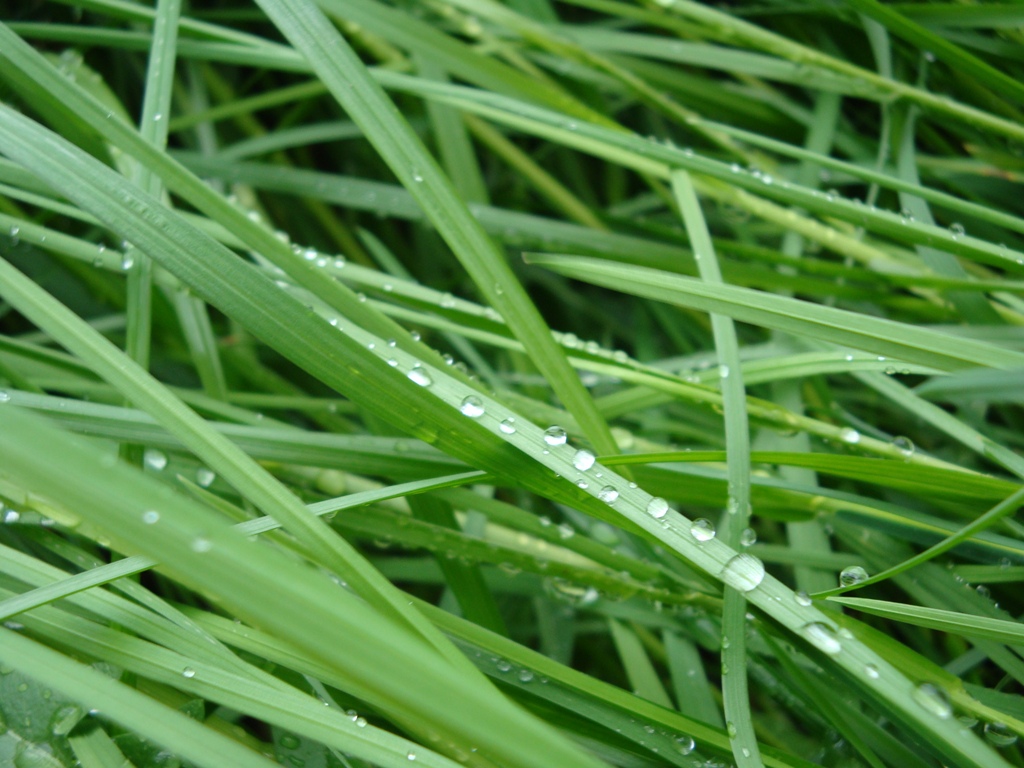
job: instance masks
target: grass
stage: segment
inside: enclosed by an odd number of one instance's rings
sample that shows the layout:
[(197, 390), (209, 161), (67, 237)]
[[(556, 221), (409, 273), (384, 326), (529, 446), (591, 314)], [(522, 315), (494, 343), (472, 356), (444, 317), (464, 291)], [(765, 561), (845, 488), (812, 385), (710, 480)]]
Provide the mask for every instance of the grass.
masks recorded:
[(1024, 247), (1021, 13), (1013, 4), (734, 4), (600, 0), (271, 0), (222, 4), (65, 0), (19, 7), (0, 20), (0, 610), (0, 763), (19, 767), (204, 766), (572, 768), (1024, 765), (1024, 665), (1018, 582), (1024, 578), (1024, 438)]

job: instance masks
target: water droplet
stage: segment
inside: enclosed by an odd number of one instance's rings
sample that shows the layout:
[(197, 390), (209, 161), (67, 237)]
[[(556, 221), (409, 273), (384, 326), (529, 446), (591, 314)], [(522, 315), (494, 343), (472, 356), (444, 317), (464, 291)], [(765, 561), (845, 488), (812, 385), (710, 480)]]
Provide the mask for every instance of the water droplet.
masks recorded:
[(286, 749), (292, 750), (296, 749), (300, 746), (301, 742), (299, 738), (292, 734), (283, 734), (279, 741), (280, 745)]
[(814, 646), (823, 652), (829, 655), (838, 655), (842, 650), (840, 641), (833, 630), (825, 624), (818, 622), (811, 622), (804, 626), (801, 631), (806, 639)]
[(669, 504), (664, 498), (658, 497), (653, 497), (648, 503), (646, 509), (647, 514), (656, 519), (661, 519), (665, 517), (669, 509)]
[(414, 761), (418, 758), (415, 752), (409, 751), (406, 756), (408, 761)]
[(726, 729), (728, 735), (730, 739), (735, 739), (738, 734), (738, 730), (736, 726), (733, 721), (728, 721)]
[(896, 436), (892, 442), (893, 446), (897, 448), (902, 456), (906, 459), (910, 459), (915, 454), (915, 445), (908, 437), (902, 436)]
[(866, 570), (860, 566), (850, 566), (842, 570), (839, 577), (840, 586), (847, 587), (855, 585), (867, 580), (869, 576)]
[(880, 675), (878, 668), (872, 664), (867, 664), (864, 668), (865, 675), (870, 679), (878, 679)]
[(423, 387), (427, 387), (431, 385), (433, 381), (427, 372), (420, 366), (416, 365), (408, 372), (407, 377), (416, 384)]
[(210, 551), (212, 547), (212, 542), (208, 539), (204, 537), (198, 537), (192, 541), (191, 548), (194, 552), (203, 553)]
[(534, 674), (532, 670), (524, 669), (520, 669), (517, 676), (520, 682), (527, 683), (532, 681), (534, 677)]
[(390, 357), (386, 359), (386, 363), (391, 367), (397, 367), (399, 363), (397, 359), (392, 357)]
[(509, 417), (500, 422), (499, 429), (503, 434), (512, 434), (516, 433), (515, 418)]
[(957, 240), (965, 234), (965, 227), (960, 223), (957, 222), (950, 224), (949, 229), (950, 235), (953, 240)]
[(144, 463), (146, 467), (155, 471), (161, 471), (167, 466), (168, 460), (167, 456), (162, 451), (150, 448), (144, 451)]
[(913, 693), (914, 700), (926, 710), (941, 719), (948, 719), (952, 714), (952, 708), (944, 691), (930, 683), (924, 683), (917, 686)]
[(709, 520), (704, 518), (700, 518), (695, 520), (691, 523), (690, 532), (695, 539), (701, 542), (706, 542), (714, 538), (716, 534), (716, 530), (714, 524)]
[(0, 403), (10, 402), (11, 397), (10, 393), (4, 390), (0, 390)]
[(728, 365), (723, 364), (719, 366), (719, 375), (721, 379), (725, 379), (729, 377), (730, 373), (730, 369)]
[(212, 470), (202, 467), (196, 470), (196, 480), (197, 484), (204, 488), (210, 487), (216, 479), (216, 475)]
[(677, 751), (684, 756), (692, 753), (696, 747), (696, 743), (692, 737), (688, 735), (680, 735), (675, 738), (675, 742)]
[(446, 308), (450, 309), (455, 307), (455, 300), (454, 296), (450, 293), (443, 293), (440, 298), (439, 304), (442, 308)]
[(360, 728), (364, 728), (367, 724), (367, 720), (361, 716), (357, 716), (354, 720), (355, 725)]
[(1000, 747), (1007, 747), (1013, 745), (1018, 739), (1017, 734), (1012, 731), (1006, 724), (999, 722), (989, 722), (984, 727), (985, 739), (995, 746)]
[(195, 677), (196, 673), (195, 669), (189, 667), (185, 667), (181, 673), (184, 678), (191, 679)]
[(861, 438), (860, 432), (852, 428), (846, 427), (840, 431), (839, 436), (842, 441), (849, 444), (855, 444), (859, 442)]
[(460, 405), (460, 412), (464, 415), (473, 418), (478, 418), (484, 414), (485, 410), (483, 403), (480, 398), (471, 395), (464, 398)]
[(619, 496), (619, 492), (612, 486), (609, 485), (602, 487), (598, 493), (598, 498), (602, 501), (610, 505), (615, 503)]
[(422, 175), (418, 170), (414, 169), (412, 172), (412, 178), (413, 182), (417, 183), (421, 183), (424, 179)]
[(807, 607), (811, 606), (813, 602), (811, 597), (804, 591), (799, 591), (794, 594), (794, 599), (797, 604), (803, 607)]
[(757, 535), (755, 530), (748, 527), (741, 532), (740, 543), (742, 547), (749, 547), (753, 545), (757, 542)]
[(725, 566), (721, 574), (723, 582), (741, 592), (748, 592), (758, 587), (765, 577), (765, 567), (761, 560), (749, 553), (741, 553), (731, 558)]
[(160, 518), (160, 513), (155, 510), (147, 510), (142, 513), (142, 520), (144, 524), (151, 525), (157, 523)]
[(559, 446), (565, 444), (567, 440), (567, 434), (565, 430), (558, 426), (552, 426), (545, 430), (543, 438), (546, 444), (552, 446)]
[(581, 471), (585, 471), (591, 468), (595, 462), (595, 458), (594, 454), (587, 450), (581, 448), (574, 456), (572, 462), (575, 468)]

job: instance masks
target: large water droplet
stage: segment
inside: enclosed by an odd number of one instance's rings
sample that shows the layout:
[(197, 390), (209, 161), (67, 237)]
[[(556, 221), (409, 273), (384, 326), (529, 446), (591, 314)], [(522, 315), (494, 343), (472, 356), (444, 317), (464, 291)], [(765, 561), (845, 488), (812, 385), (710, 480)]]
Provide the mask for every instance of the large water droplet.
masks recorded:
[(855, 444), (859, 443), (861, 436), (859, 432), (852, 428), (846, 427), (840, 431), (839, 436), (842, 441), (849, 444)]
[(421, 366), (416, 365), (408, 372), (407, 377), (419, 386), (426, 387), (430, 386), (433, 382), (432, 378), (429, 375)]
[(865, 665), (864, 671), (866, 676), (870, 679), (878, 679), (880, 675), (878, 668), (874, 664), (870, 664)]
[(473, 418), (478, 418), (484, 414), (485, 410), (483, 403), (479, 397), (471, 395), (464, 398), (460, 405), (460, 412), (464, 415)]
[(669, 504), (664, 498), (658, 497), (653, 497), (647, 505), (646, 510), (647, 514), (656, 519), (660, 519), (666, 516), (669, 509)]
[(142, 520), (144, 524), (151, 525), (157, 523), (160, 519), (160, 513), (155, 510), (147, 510), (142, 513)]
[(695, 520), (691, 523), (690, 532), (695, 539), (701, 542), (705, 542), (714, 538), (716, 534), (716, 530), (714, 524), (709, 520), (704, 518), (700, 518)]
[(760, 585), (765, 576), (765, 567), (761, 560), (749, 553), (742, 553), (733, 557), (727, 562), (721, 574), (722, 581), (729, 586), (741, 592), (748, 592)]
[(4, 390), (0, 390), (0, 403), (10, 402), (11, 396), (8, 392)]
[(754, 545), (757, 541), (757, 535), (753, 528), (749, 528), (744, 529), (740, 537), (740, 544), (744, 547), (749, 547)]
[(955, 222), (949, 225), (949, 231), (952, 239), (957, 240), (965, 234), (965, 228), (962, 223)]
[(804, 626), (801, 631), (805, 638), (814, 646), (823, 652), (830, 655), (838, 655), (842, 650), (840, 641), (833, 630), (825, 624), (818, 622), (812, 622)]
[(612, 486), (609, 485), (602, 487), (598, 493), (598, 498), (602, 501), (608, 504), (614, 504), (619, 496), (619, 492)]
[(585, 471), (591, 468), (594, 464), (596, 460), (594, 454), (587, 450), (583, 449), (577, 451), (573, 458), (573, 464), (576, 469), (581, 471)]
[(517, 430), (515, 426), (515, 418), (510, 417), (501, 421), (499, 425), (499, 430), (505, 434), (514, 434)]
[(543, 439), (546, 444), (552, 446), (559, 446), (565, 444), (567, 440), (567, 434), (565, 430), (558, 426), (552, 426), (545, 430)]
[(1007, 747), (1016, 743), (1018, 736), (1006, 724), (999, 722), (989, 722), (984, 727), (985, 739), (995, 746), (1000, 747)]
[(691, 754), (696, 747), (696, 743), (692, 737), (688, 735), (680, 735), (675, 738), (676, 747), (679, 753), (685, 756)]
[(144, 452), (144, 465), (148, 468), (155, 471), (161, 471), (167, 466), (168, 460), (167, 455), (157, 449), (147, 448)]
[(795, 603), (803, 607), (808, 607), (812, 605), (813, 601), (811, 597), (804, 591), (799, 591), (794, 594)]
[(892, 442), (893, 446), (897, 448), (904, 459), (909, 459), (915, 454), (915, 446), (909, 437), (901, 436), (896, 436)]
[(184, 678), (191, 679), (195, 677), (196, 673), (195, 669), (189, 667), (185, 667), (181, 673)]
[(952, 714), (952, 708), (944, 691), (930, 683), (924, 683), (917, 686), (913, 693), (914, 700), (922, 707), (940, 719), (948, 719)]
[(850, 566), (842, 570), (839, 577), (840, 586), (847, 587), (855, 585), (867, 580), (869, 576), (866, 570), (860, 566)]
[(197, 484), (204, 488), (206, 488), (212, 485), (216, 478), (216, 474), (210, 469), (202, 467), (196, 470), (196, 480)]

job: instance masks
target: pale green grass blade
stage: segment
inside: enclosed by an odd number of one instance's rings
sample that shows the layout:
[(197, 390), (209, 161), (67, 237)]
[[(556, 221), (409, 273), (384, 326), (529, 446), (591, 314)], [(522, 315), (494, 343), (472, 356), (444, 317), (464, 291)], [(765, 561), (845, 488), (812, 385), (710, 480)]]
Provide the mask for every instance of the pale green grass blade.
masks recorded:
[(0, 656), (8, 666), (19, 669), (37, 680), (78, 700), (86, 707), (101, 706), (106, 714), (135, 731), (146, 734), (175, 753), (183, 756), (199, 765), (208, 767), (269, 768), (277, 764), (225, 736), (206, 729), (187, 716), (158, 704), (128, 687), (60, 653), (5, 629), (0, 635)]
[(637, 635), (629, 628), (619, 622), (612, 620), (609, 624), (613, 641), (630, 683), (631, 688), (637, 695), (671, 710), (672, 704), (647, 653)]
[(830, 601), (839, 603), (873, 615), (887, 617), (899, 622), (912, 624), (952, 633), (971, 638), (981, 638), (1018, 646), (1024, 645), (1024, 626), (1016, 622), (959, 613), (907, 604), (902, 604), (885, 601), (851, 597), (829, 597)]
[[(750, 521), (750, 442), (746, 406), (746, 394), (741, 370), (736, 330), (730, 316), (714, 313), (710, 319), (717, 353), (724, 411), (728, 482), (727, 514), (723, 520), (723, 540), (734, 549), (740, 549), (742, 536)], [(759, 768), (762, 764), (750, 710), (748, 683), (746, 675), (746, 604), (741, 591), (730, 586), (724, 596), (722, 634), (723, 705), (734, 758), (742, 768)], [(706, 284), (720, 286), (723, 282), (716, 255), (695, 188), (687, 171), (678, 171), (672, 175), (672, 189), (684, 221), (701, 279)], [(752, 582), (760, 579), (755, 572)]]
[(1024, 365), (1024, 354), (987, 344), (965, 341), (926, 329), (737, 287), (708, 285), (686, 277), (639, 267), (629, 268), (592, 259), (530, 253), (528, 262), (545, 266), (565, 275), (612, 288), (704, 311), (717, 311), (742, 321), (859, 349), (948, 371), (977, 366), (1004, 369)]

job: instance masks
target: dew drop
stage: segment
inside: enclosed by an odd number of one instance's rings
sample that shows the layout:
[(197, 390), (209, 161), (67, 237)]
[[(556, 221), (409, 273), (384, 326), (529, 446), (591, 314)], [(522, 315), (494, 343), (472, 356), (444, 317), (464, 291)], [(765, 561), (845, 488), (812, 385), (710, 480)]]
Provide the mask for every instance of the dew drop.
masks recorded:
[(431, 385), (433, 381), (427, 372), (420, 366), (416, 365), (408, 372), (407, 377), (416, 384), (422, 387), (427, 387)]
[(478, 397), (471, 395), (464, 398), (460, 405), (460, 412), (464, 415), (473, 418), (479, 418), (484, 414), (485, 410), (483, 403)]
[(957, 240), (965, 234), (965, 230), (964, 226), (960, 223), (955, 222), (950, 225), (949, 228), (950, 235), (953, 240)]
[(168, 459), (165, 453), (155, 449), (149, 448), (144, 451), (144, 463), (146, 467), (155, 471), (162, 471), (167, 465)]
[(841, 644), (834, 631), (824, 624), (819, 622), (811, 622), (804, 626), (801, 631), (806, 639), (814, 646), (823, 652), (829, 655), (837, 655), (842, 651)]
[(930, 683), (924, 683), (917, 686), (913, 693), (913, 698), (920, 706), (940, 719), (948, 719), (952, 714), (952, 708), (944, 691)]
[(721, 379), (725, 379), (729, 377), (730, 373), (730, 369), (728, 365), (723, 364), (719, 366), (719, 375)]
[(158, 522), (160, 518), (160, 513), (155, 510), (148, 510), (143, 512), (141, 517), (143, 524), (152, 525)]
[(503, 434), (512, 434), (516, 433), (515, 420), (513, 417), (508, 417), (500, 422), (499, 429)]
[(10, 401), (11, 397), (10, 393), (4, 390), (0, 390), (0, 403), (5, 403)]
[(412, 180), (416, 183), (421, 183), (424, 179), (422, 175), (419, 171), (414, 169), (412, 172)]
[(751, 554), (741, 553), (731, 558), (726, 564), (721, 574), (722, 581), (729, 586), (741, 592), (748, 592), (760, 585), (765, 576), (765, 567), (761, 560)]
[(588, 450), (582, 449), (577, 451), (572, 460), (573, 466), (578, 470), (585, 471), (591, 468), (595, 462), (595, 455)]
[(794, 594), (794, 599), (797, 604), (803, 607), (807, 607), (811, 606), (813, 602), (810, 596), (804, 591), (799, 591)]
[(852, 428), (846, 427), (840, 431), (839, 436), (842, 441), (849, 444), (856, 444), (860, 441), (861, 437), (860, 433), (856, 430)]
[(1013, 745), (1018, 739), (1017, 734), (1012, 731), (1006, 724), (999, 722), (989, 722), (984, 727), (984, 733), (987, 741), (997, 747), (1007, 747)]
[(866, 570), (860, 566), (849, 566), (841, 571), (839, 578), (840, 586), (845, 587), (853, 586), (867, 580), (869, 576)]
[(195, 669), (189, 667), (185, 667), (181, 673), (184, 678), (191, 679), (195, 677), (196, 673)]
[(685, 756), (691, 754), (696, 747), (695, 739), (688, 735), (678, 735), (675, 739), (676, 748), (679, 753)]
[(559, 446), (565, 444), (567, 440), (567, 434), (565, 430), (558, 426), (552, 426), (545, 430), (543, 438), (546, 444), (552, 446)]
[(615, 503), (619, 496), (619, 492), (612, 486), (608, 485), (600, 489), (598, 493), (598, 498), (602, 501), (610, 505)]
[(710, 520), (703, 518), (699, 518), (692, 522), (690, 528), (690, 532), (694, 539), (701, 542), (706, 542), (714, 538), (716, 534), (716, 530), (714, 525)]
[(864, 668), (865, 675), (870, 679), (878, 679), (880, 675), (878, 668), (872, 664), (867, 664)]
[(909, 459), (915, 454), (915, 446), (909, 437), (901, 436), (896, 436), (892, 442), (893, 446), (897, 448), (904, 459)]
[(210, 551), (212, 547), (212, 542), (208, 539), (204, 537), (198, 537), (192, 541), (191, 548), (194, 552), (203, 553)]
[(200, 468), (196, 470), (196, 480), (197, 484), (204, 488), (210, 487), (216, 479), (215, 473), (211, 470), (207, 468)]
[(523, 683), (528, 683), (532, 681), (534, 677), (533, 671), (528, 669), (520, 669), (517, 675), (518, 679)]
[(414, 761), (418, 758), (415, 752), (409, 751), (406, 756), (408, 761)]
[(664, 498), (658, 497), (653, 497), (648, 503), (646, 509), (647, 514), (656, 519), (661, 519), (665, 517), (669, 509), (668, 503)]
[(757, 535), (753, 528), (749, 528), (744, 529), (740, 537), (740, 544), (744, 547), (749, 547), (753, 545), (757, 542)]

